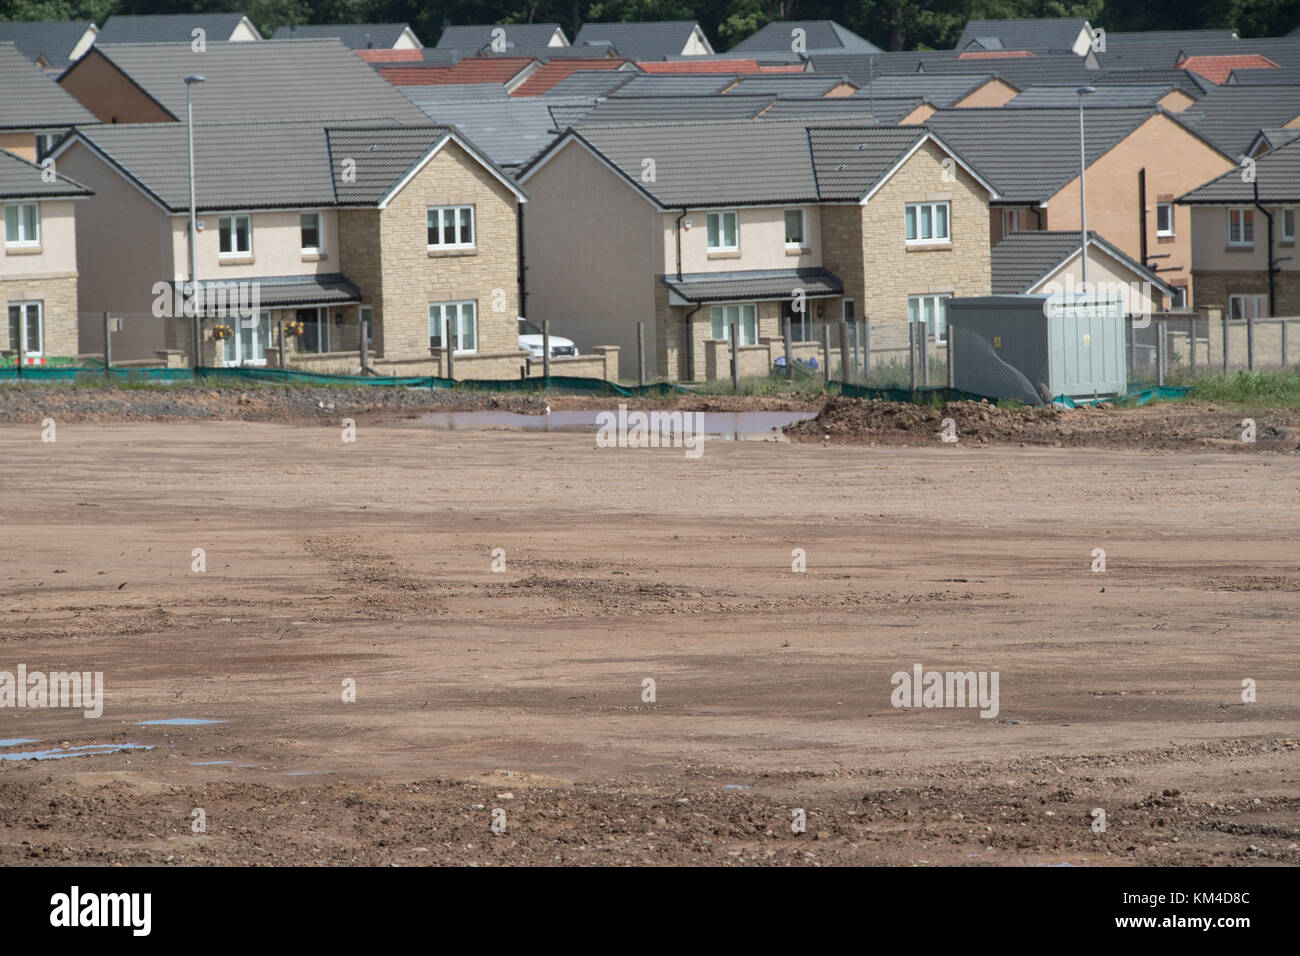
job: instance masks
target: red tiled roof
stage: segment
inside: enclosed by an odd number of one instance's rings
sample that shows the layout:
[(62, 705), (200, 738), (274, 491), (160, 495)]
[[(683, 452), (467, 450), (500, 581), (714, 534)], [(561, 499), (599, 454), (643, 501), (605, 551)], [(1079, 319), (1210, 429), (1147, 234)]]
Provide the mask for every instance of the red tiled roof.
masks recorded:
[(541, 95), (575, 72), (580, 71), (616, 69), (629, 61), (622, 59), (602, 58), (596, 59), (568, 58), (556, 58), (546, 62), (510, 94), (516, 97), (531, 97)]
[(985, 59), (1018, 58), (1031, 57), (1035, 55), (1030, 51), (1022, 50), (1009, 51), (1002, 50), (994, 50), (990, 51), (970, 51), (959, 53), (957, 59)]
[(1229, 55), (1204, 55), (1184, 57), (1175, 67), (1189, 70), (1216, 84), (1224, 84), (1234, 69), (1277, 68), (1279, 64), (1259, 54), (1233, 54)]
[(395, 65), (379, 67), (379, 73), (393, 85), (427, 85), (452, 84), (506, 83), (536, 61), (530, 57), (465, 57), (452, 66), (419, 66)]
[(367, 62), (390, 62), (411, 61), (419, 63), (423, 62), (423, 51), (418, 49), (364, 49), (354, 51), (358, 56)]

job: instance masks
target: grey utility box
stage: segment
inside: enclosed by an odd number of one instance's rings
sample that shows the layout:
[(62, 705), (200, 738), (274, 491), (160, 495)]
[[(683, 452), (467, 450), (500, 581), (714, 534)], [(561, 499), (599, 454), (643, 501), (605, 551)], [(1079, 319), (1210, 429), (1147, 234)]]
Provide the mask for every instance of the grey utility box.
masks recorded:
[(1076, 400), (1123, 395), (1127, 387), (1124, 344), (1125, 322), (1123, 303), (1118, 297), (1043, 295), (997, 295), (949, 299), (946, 304), (953, 384), (957, 389), (998, 399), (1013, 399), (1037, 405), (1062, 394)]

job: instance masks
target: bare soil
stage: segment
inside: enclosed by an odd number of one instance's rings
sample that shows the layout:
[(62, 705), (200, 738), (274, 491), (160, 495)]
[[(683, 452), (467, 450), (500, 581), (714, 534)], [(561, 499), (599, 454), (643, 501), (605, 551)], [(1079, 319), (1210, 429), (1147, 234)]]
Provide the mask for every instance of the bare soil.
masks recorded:
[[(0, 748), (2, 754), (114, 742), (155, 748), (47, 761), (0, 760), (0, 865), (29, 864), (1056, 864), (1293, 865), (1300, 861), (1300, 676), (1297, 655), (1300, 460), (1285, 447), (1189, 441), (1046, 444), (971, 432), (1002, 418), (959, 419), (959, 443), (942, 446), (929, 416), (897, 447), (882, 421), (800, 443), (710, 442), (695, 461), (672, 449), (597, 449), (592, 434), (432, 431), (386, 407), (344, 444), (335, 410), (300, 426), (240, 421), (84, 421), (67, 394), (54, 444), (40, 441), (46, 403), (19, 414), (7, 388), (0, 437), (0, 669), (103, 671), (107, 703), (99, 720), (66, 709), (0, 709), (0, 737), (39, 740)], [(1000, 712), (891, 706), (891, 675), (920, 663), (927, 669), (999, 672)], [(1078, 421), (1183, 414), (1162, 408), (1064, 415), (1050, 426)], [(226, 721), (202, 726), (145, 726), (140, 721), (189, 717)], [(1201, 408), (1177, 427), (1207, 429), (1218, 411)], [(231, 411), (221, 394), (200, 418)], [(808, 832), (791, 832), (792, 812), (802, 809)], [(1106, 550), (1106, 572), (1092, 572), (1095, 548)], [(793, 549), (806, 552), (806, 572), (792, 571)], [(1257, 700), (1242, 702), (1244, 679), (1256, 682)], [(193, 549), (205, 549), (206, 571), (193, 571)], [(193, 832), (194, 809), (204, 810), (207, 832)], [(495, 809), (504, 811), (505, 833), (491, 832)], [(493, 572), (494, 548), (504, 549), (506, 570)]]

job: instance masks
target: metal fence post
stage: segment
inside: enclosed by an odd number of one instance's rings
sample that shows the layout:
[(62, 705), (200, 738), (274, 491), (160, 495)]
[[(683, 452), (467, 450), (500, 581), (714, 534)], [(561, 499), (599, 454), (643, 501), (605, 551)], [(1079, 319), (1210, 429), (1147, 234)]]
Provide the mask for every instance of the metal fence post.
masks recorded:
[(365, 319), (360, 316), (360, 310), (358, 310), (359, 349), (360, 367), (360, 374), (364, 375), (368, 372), (367, 353), (367, 323)]
[(862, 322), (863, 364), (862, 369), (863, 379), (863, 383), (867, 384), (869, 380), (871, 356), (870, 343), (870, 327), (868, 318), (864, 316)]
[(1229, 332), (1230, 316), (1226, 314), (1221, 315), (1223, 350), (1223, 372), (1227, 374), (1230, 364), (1230, 353)]
[(915, 342), (916, 338), (916, 322), (908, 321), (908, 352), (909, 380), (911, 390), (915, 391), (917, 386), (916, 363), (916, 346)]
[(849, 340), (849, 327), (846, 321), (841, 320), (839, 324), (839, 341), (841, 368), (840, 373), (842, 381), (849, 382), (852, 376), (851, 361), (851, 354)]
[(1189, 369), (1194, 375), (1196, 368), (1196, 318), (1194, 315), (1188, 320), (1189, 336)]
[(918, 361), (921, 368), (920, 380), (922, 385), (926, 387), (930, 386), (928, 328), (928, 322), (922, 317), (918, 324), (917, 334), (918, 348)]
[(1136, 375), (1136, 327), (1132, 317), (1128, 317), (1125, 321), (1126, 333), (1128, 376), (1130, 382)]
[(549, 340), (549, 319), (542, 320), (543, 338), (543, 368), (544, 388), (549, 388), (550, 382), (550, 366), (551, 350)]
[(454, 381), (454, 349), (451, 336), (451, 321), (449, 317), (444, 316), (444, 326), (443, 330), (444, 336), (444, 347), (447, 359), (445, 372), (448, 379)]
[(1255, 368), (1255, 321), (1253, 316), (1246, 316), (1247, 342), (1247, 368), (1252, 372)]
[(282, 318), (278, 323), (278, 368), (285, 369), (285, 324)]
[(103, 320), (104, 342), (104, 352), (105, 372), (106, 378), (110, 377), (110, 371), (112, 366), (111, 339), (110, 324), (111, 320), (108, 312), (104, 312), (102, 316)]
[(1163, 319), (1158, 321), (1157, 326), (1156, 357), (1157, 385), (1164, 387), (1167, 362), (1167, 352), (1168, 348), (1167, 335), (1167, 323)]
[(645, 385), (644, 335), (644, 322), (638, 320), (637, 327), (637, 347), (638, 369), (638, 386), (643, 389)]
[(733, 391), (738, 393), (739, 389), (739, 337), (738, 333), (739, 327), (735, 322), (730, 327), (731, 331), (730, 348), (731, 370), (733, 386)]
[(829, 324), (823, 322), (822, 329), (822, 349), (823, 361), (824, 383), (828, 384), (831, 380), (830, 357), (830, 333)]
[(1282, 368), (1285, 368), (1287, 364), (1288, 328), (1289, 323), (1284, 320), (1280, 324), (1280, 356)]
[(784, 347), (785, 372), (787, 380), (793, 380), (794, 374), (792, 340), (791, 320), (787, 317), (784, 322), (783, 341)]
[(955, 337), (954, 330), (949, 320), (946, 330), (946, 345), (945, 349), (946, 369), (946, 386), (950, 389), (954, 389), (954, 375), (953, 352)]

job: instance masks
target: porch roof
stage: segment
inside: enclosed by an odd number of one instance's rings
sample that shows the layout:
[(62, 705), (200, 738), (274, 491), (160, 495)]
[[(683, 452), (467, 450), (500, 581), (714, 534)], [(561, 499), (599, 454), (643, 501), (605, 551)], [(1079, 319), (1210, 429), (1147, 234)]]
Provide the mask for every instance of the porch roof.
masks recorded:
[(282, 309), (286, 308), (359, 304), (362, 300), (360, 288), (342, 273), (317, 274), (269, 277), (255, 277), (250, 279), (228, 280), (199, 279), (206, 298), (210, 298), (218, 285), (230, 286), (245, 283), (256, 284), (259, 305), (263, 309)]
[[(671, 293), (670, 304), (785, 299), (793, 297), (795, 288), (802, 288), (807, 299), (842, 295), (843, 282), (826, 268), (804, 268), (779, 270), (757, 270), (727, 273), (700, 273), (683, 275), (680, 279), (672, 275), (665, 275), (661, 280)], [(674, 303), (673, 296), (681, 301)]]

